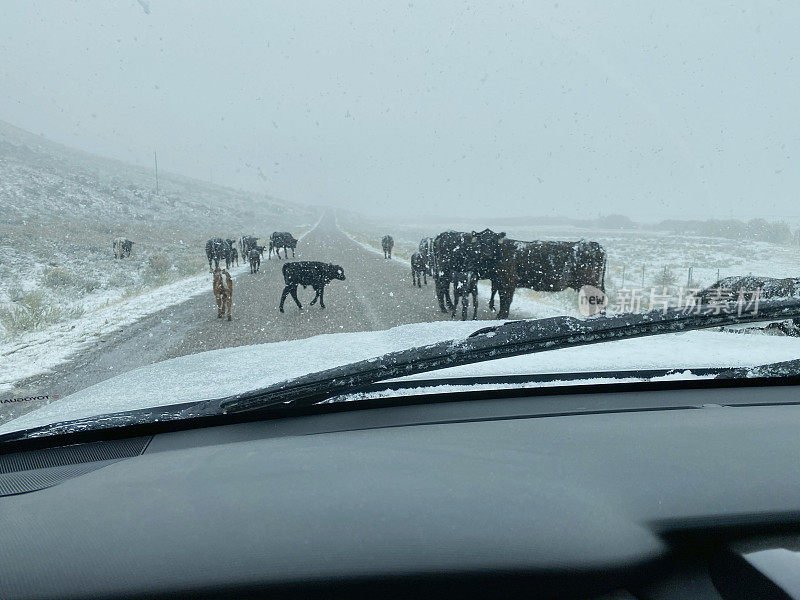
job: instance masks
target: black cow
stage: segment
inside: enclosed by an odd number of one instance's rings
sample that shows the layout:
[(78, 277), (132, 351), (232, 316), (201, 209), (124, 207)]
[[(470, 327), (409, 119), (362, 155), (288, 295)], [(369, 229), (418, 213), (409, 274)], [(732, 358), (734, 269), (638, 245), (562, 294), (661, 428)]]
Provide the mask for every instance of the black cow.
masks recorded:
[(228, 246), (228, 258), (230, 265), (233, 265), (235, 260), (238, 267), (238, 252), (236, 248), (236, 241), (226, 237), (225, 241)]
[(259, 271), (261, 259), (260, 254), (256, 248), (251, 248), (248, 253), (248, 258), (250, 266), (250, 273), (256, 273)]
[(131, 255), (134, 242), (122, 237), (114, 239), (112, 246), (113, 251), (115, 259), (121, 259), (127, 257)]
[(266, 249), (266, 247), (265, 246), (257, 245), (254, 248), (257, 250), (261, 258), (263, 258), (263, 255)]
[(433, 255), (433, 246), (434, 238), (430, 237), (426, 237), (421, 240), (418, 249), (419, 253), (422, 255), (426, 269), (428, 275), (433, 275), (433, 266), (434, 262)]
[(288, 258), (288, 249), (292, 250), (293, 258), (295, 255), (295, 249), (298, 241), (288, 232), (273, 232), (270, 237), (268, 255), (268, 260), (270, 260), (273, 249), (280, 260), (280, 248), (284, 248), (284, 258)]
[(425, 285), (427, 285), (427, 269), (423, 255), (419, 252), (415, 252), (411, 257), (412, 281), (412, 286), (422, 287), (421, 280), (424, 280)]
[(259, 238), (254, 236), (246, 235), (239, 238), (238, 242), (239, 248), (240, 253), (243, 259), (247, 258), (249, 255), (249, 250), (255, 247)]
[[(495, 265), (499, 257), (499, 250), (482, 241), (482, 236), (499, 235), (487, 229), (480, 233), (472, 233), (452, 231), (443, 232), (434, 238), (433, 247), (433, 273), (436, 295), (441, 311), (446, 312), (454, 307), (449, 291), (450, 285), (455, 282), (456, 275), (473, 270), (476, 274), (477, 279), (490, 279), (493, 275)], [(502, 232), (499, 236), (506, 236)]]
[(209, 269), (212, 270), (211, 265), (213, 260), (215, 268), (219, 268), (219, 263), (221, 259), (225, 259), (226, 269), (230, 269), (230, 261), (231, 257), (230, 246), (225, 240), (219, 237), (214, 237), (207, 241), (205, 246), (206, 254), (209, 264)]
[(390, 259), (394, 243), (392, 236), (388, 235), (384, 235), (381, 241), (381, 244), (384, 254), (385, 259)]
[(324, 301), (324, 290), (326, 285), (334, 279), (345, 280), (345, 275), (342, 266), (314, 261), (299, 261), (284, 264), (282, 269), (285, 285), (281, 297), (279, 309), (283, 313), (286, 296), (291, 294), (299, 309), (303, 308), (297, 296), (297, 285), (302, 285), (304, 289), (310, 285), (315, 291), (315, 298), (310, 302), (312, 306), (319, 298), (321, 310), (325, 308)]
[(584, 286), (592, 286), (603, 292), (607, 258), (605, 250), (599, 243), (585, 240), (574, 242), (550, 241), (536, 241), (526, 242), (509, 239), (487, 230), (478, 234), (479, 242), (486, 249), (499, 249), (500, 257), (494, 264), (490, 309), (494, 311), (494, 298), (496, 291), (501, 299), (497, 318), (508, 318), (515, 289), (521, 287), (539, 291), (559, 292), (569, 288), (579, 291)]
[(452, 316), (456, 316), (456, 309), (460, 300), (462, 304), (462, 315), (461, 320), (467, 320), (469, 297), (471, 294), (473, 305), (473, 320), (477, 319), (478, 273), (476, 270), (468, 270), (455, 273), (454, 278), (454, 291)]

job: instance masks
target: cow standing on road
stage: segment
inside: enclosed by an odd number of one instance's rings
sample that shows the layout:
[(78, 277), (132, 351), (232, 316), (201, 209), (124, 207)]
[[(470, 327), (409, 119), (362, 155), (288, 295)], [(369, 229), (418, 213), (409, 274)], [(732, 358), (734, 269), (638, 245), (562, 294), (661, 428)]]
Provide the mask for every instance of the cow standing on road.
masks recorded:
[(239, 251), (243, 260), (248, 258), (250, 249), (256, 246), (258, 237), (253, 236), (249, 235), (245, 235), (238, 239)]
[(219, 237), (214, 237), (207, 241), (205, 247), (206, 254), (209, 264), (210, 271), (212, 270), (211, 265), (213, 260), (215, 268), (219, 268), (219, 264), (221, 259), (225, 260), (226, 269), (230, 267), (230, 257), (231, 259), (230, 247), (226, 241)]
[(461, 300), (462, 308), (462, 312), (461, 321), (467, 320), (469, 296), (472, 296), (473, 308), (473, 320), (477, 319), (478, 275), (477, 270), (467, 270), (455, 274), (454, 279), (454, 290), (452, 316), (455, 317), (458, 304)]
[(423, 258), (427, 274), (431, 276), (433, 275), (434, 262), (433, 247), (434, 238), (430, 237), (426, 237), (421, 240), (418, 249)]
[(235, 264), (235, 266), (239, 266), (239, 256), (237, 248), (234, 244), (231, 248), (230, 253), (231, 251), (231, 256), (230, 261), (232, 265)]
[(522, 287), (538, 291), (558, 292), (570, 288), (579, 292), (583, 286), (591, 286), (603, 293), (607, 258), (604, 248), (597, 242), (582, 240), (575, 242), (549, 241), (535, 241), (527, 242), (505, 239), (490, 231), (481, 235), (480, 243), (492, 248), (500, 248), (500, 259), (495, 263), (489, 309), (494, 310), (494, 295), (499, 292), (500, 302), (497, 318), (507, 319), (515, 289)]
[(260, 267), (261, 258), (259, 252), (256, 248), (252, 248), (249, 252), (248, 257), (250, 268), (250, 273), (253, 274), (258, 272)]
[(218, 318), (222, 318), (224, 313), (227, 312), (227, 320), (231, 322), (232, 292), (233, 288), (231, 276), (227, 270), (217, 267), (213, 272), (213, 290), (218, 310)]
[(284, 258), (288, 258), (288, 249), (292, 250), (293, 258), (295, 255), (295, 250), (298, 240), (293, 237), (291, 233), (287, 232), (273, 232), (270, 237), (268, 255), (268, 261), (271, 257), (273, 249), (280, 260), (280, 248), (284, 248)]
[(279, 308), (283, 314), (286, 296), (290, 294), (300, 310), (302, 306), (297, 296), (297, 285), (302, 285), (304, 289), (310, 285), (315, 291), (315, 298), (309, 303), (313, 306), (319, 298), (321, 310), (325, 308), (324, 299), (324, 290), (326, 285), (335, 279), (345, 280), (344, 270), (341, 266), (315, 261), (299, 261), (284, 264), (282, 269), (285, 285), (281, 296)]
[(381, 243), (384, 254), (385, 259), (390, 259), (394, 243), (394, 241), (391, 235), (386, 235), (382, 238)]
[(437, 299), (442, 312), (452, 311), (454, 306), (449, 293), (450, 285), (454, 284), (458, 274), (470, 271), (475, 271), (476, 281), (480, 279), (492, 279), (495, 265), (499, 257), (499, 246), (492, 246), (487, 243), (482, 243), (482, 238), (488, 235), (504, 237), (505, 233), (497, 234), (487, 229), (479, 233), (472, 233), (452, 231), (443, 232), (434, 238), (433, 249), (433, 261), (434, 265), (433, 274)]
[(424, 280), (425, 285), (427, 285), (427, 269), (423, 255), (419, 252), (415, 252), (411, 257), (412, 281), (412, 286), (422, 287), (421, 280)]

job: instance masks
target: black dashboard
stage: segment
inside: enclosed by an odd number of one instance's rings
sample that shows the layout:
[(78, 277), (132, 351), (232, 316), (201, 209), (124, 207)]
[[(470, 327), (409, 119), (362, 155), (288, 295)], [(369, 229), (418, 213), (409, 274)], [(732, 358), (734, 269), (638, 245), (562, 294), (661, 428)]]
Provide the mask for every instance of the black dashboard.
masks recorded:
[(800, 572), (800, 399), (797, 386), (646, 390), (630, 386), (627, 391), (470, 400), (352, 410), (163, 433), (0, 455), (0, 598), (255, 597), (372, 597), (745, 598), (799, 598), (800, 590), (792, 565)]

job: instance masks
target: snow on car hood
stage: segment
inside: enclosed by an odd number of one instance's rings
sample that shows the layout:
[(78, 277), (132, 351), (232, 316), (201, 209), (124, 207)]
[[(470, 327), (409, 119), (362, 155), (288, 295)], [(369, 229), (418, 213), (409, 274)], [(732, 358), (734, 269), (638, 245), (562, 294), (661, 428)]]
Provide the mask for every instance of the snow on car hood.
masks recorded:
[[(409, 324), (382, 331), (327, 334), (304, 339), (230, 348), (188, 355), (132, 370), (41, 407), (0, 426), (0, 434), (57, 422), (123, 411), (220, 398), (260, 388), (302, 375), (417, 346), (463, 338), (487, 324), (461, 321)], [(495, 375), (614, 371), (642, 369), (681, 369), (711, 367), (744, 367), (800, 358), (800, 339), (780, 336), (752, 335), (715, 331), (692, 331), (569, 348), (450, 368), (408, 377), (422, 379)]]

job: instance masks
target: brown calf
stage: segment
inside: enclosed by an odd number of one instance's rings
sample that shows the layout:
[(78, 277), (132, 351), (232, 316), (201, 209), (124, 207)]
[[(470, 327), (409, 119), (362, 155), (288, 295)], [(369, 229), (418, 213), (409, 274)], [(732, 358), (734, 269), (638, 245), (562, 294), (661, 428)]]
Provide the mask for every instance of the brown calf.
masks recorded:
[(218, 309), (218, 318), (222, 318), (223, 314), (227, 311), (227, 320), (231, 322), (232, 289), (233, 291), (232, 278), (226, 269), (215, 268), (213, 276), (213, 289)]

